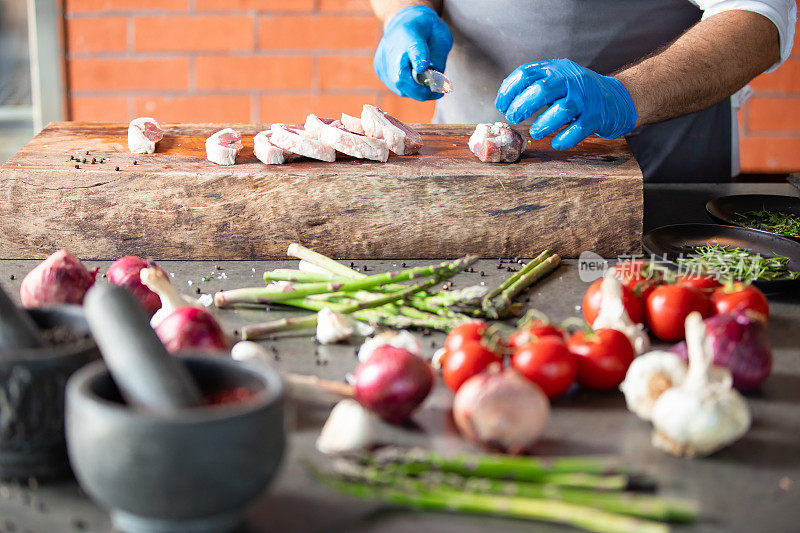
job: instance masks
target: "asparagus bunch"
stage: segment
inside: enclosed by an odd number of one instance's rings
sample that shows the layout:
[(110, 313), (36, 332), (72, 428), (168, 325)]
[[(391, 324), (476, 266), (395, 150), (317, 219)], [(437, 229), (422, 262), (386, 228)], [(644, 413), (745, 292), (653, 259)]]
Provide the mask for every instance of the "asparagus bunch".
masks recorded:
[[(695, 503), (687, 500), (624, 492), (623, 487), (595, 489), (564, 487), (550, 481), (560, 475), (581, 475), (598, 478), (625, 475), (605, 458), (564, 458), (548, 463), (532, 458), (499, 456), (466, 456), (449, 458), (433, 453), (402, 454), (387, 458), (363, 458), (359, 461), (338, 460), (325, 473), (309, 465), (313, 476), (330, 487), (347, 494), (421, 509), (458, 511), (529, 519), (564, 524), (592, 531), (634, 531), (655, 532), (668, 531), (667, 526), (658, 522), (690, 522), (696, 520), (697, 510)], [(512, 480), (505, 475), (509, 472), (519, 473), (535, 481)], [(415, 468), (398, 469), (399, 464)]]

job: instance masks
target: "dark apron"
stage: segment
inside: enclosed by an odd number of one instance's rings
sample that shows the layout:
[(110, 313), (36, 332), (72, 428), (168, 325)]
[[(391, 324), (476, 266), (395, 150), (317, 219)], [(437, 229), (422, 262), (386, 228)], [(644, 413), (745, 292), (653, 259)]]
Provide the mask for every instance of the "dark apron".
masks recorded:
[[(568, 58), (588, 68), (607, 75), (650, 54), (672, 41), (700, 19), (702, 12), (687, 0), (444, 0), (443, 17), (454, 34), (454, 46), (448, 58), (446, 73), (453, 83), (454, 92), (437, 101), (434, 123), (475, 123), (505, 120), (494, 108), (496, 92), (502, 80), (519, 65), (543, 59)], [(700, 112), (636, 129), (626, 138), (648, 182), (728, 181), (731, 175), (731, 111), (730, 98)]]

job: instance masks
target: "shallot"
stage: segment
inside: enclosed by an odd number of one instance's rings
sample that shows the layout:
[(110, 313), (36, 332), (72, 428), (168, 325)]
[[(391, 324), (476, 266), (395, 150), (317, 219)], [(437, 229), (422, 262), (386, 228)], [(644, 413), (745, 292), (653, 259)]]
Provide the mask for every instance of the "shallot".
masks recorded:
[[(728, 368), (732, 374), (734, 387), (741, 391), (748, 391), (759, 387), (770, 375), (772, 364), (772, 347), (766, 332), (766, 326), (761, 315), (747, 310), (739, 310), (734, 312), (716, 315), (705, 320), (705, 330), (710, 342), (714, 365)], [(684, 359), (688, 359), (686, 342), (681, 342), (672, 349)]]
[(28, 273), (22, 281), (20, 291), (21, 302), (24, 307), (29, 308), (69, 304), (81, 305), (86, 292), (94, 283), (98, 268), (88, 270), (77, 257), (64, 248), (53, 253)]
[(146, 260), (135, 256), (124, 256), (113, 263), (109, 268), (107, 274), (107, 279), (110, 284), (123, 287), (133, 294), (148, 314), (151, 317), (161, 306), (161, 301), (158, 295), (141, 282), (140, 271), (144, 268), (151, 266), (161, 269), (149, 259)]
[(529, 451), (542, 432), (549, 418), (550, 406), (548, 399), (541, 389), (511, 368), (501, 369), (499, 364), (494, 364), (483, 372), (470, 378), (458, 389), (453, 402), (453, 416), (457, 427), (466, 438), (510, 454), (520, 454)]
[(228, 343), (222, 330), (215, 318), (205, 310), (194, 307), (180, 307), (163, 319), (154, 330), (168, 351), (173, 354), (184, 351), (195, 351), (216, 353), (226, 351), (228, 347)]
[(433, 385), (433, 372), (429, 364), (418, 356), (405, 349), (389, 345), (383, 345), (374, 349), (371, 355), (366, 361), (359, 364), (355, 371), (355, 398), (365, 407), (391, 423), (403, 422), (427, 397)]

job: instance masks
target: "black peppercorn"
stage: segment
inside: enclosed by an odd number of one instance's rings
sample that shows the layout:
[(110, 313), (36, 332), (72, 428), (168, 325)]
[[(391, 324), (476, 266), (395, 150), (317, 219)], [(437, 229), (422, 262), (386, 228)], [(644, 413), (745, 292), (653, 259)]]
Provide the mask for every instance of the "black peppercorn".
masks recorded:
[(9, 277), (10, 280), (15, 280), (15, 275), (11, 274)]
[(75, 169), (79, 169), (80, 167), (77, 163), (75, 166)]
[(116, 168), (115, 166), (115, 171), (120, 171), (120, 167), (118, 165)]

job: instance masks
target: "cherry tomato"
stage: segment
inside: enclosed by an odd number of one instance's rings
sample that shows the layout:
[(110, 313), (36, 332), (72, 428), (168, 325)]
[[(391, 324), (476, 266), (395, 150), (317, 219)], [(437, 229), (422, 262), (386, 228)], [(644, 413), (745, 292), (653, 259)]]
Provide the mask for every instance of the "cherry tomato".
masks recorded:
[(616, 388), (624, 379), (628, 369), (634, 358), (634, 350), (628, 338), (622, 332), (612, 329), (599, 329), (591, 333), (587, 334), (582, 331), (578, 331), (571, 336), (567, 344), (568, 349), (575, 355), (578, 362), (577, 382), (584, 387), (599, 390), (607, 390)]
[(689, 274), (680, 276), (676, 282), (679, 285), (688, 286), (699, 290), (704, 294), (708, 295), (721, 286), (721, 284), (714, 276), (708, 275), (690, 275)]
[[(591, 325), (597, 317), (599, 313), (602, 301), (601, 285), (603, 280), (599, 279), (592, 283), (585, 294), (582, 304), (583, 315), (587, 322)], [(644, 319), (644, 312), (642, 303), (626, 285), (622, 285), (622, 299), (624, 307), (632, 321), (636, 323), (642, 323)]]
[(547, 324), (541, 320), (535, 320), (521, 329), (515, 332), (508, 337), (508, 345), (513, 348), (519, 348), (540, 337), (556, 337), (563, 340), (565, 336), (564, 330), (555, 325)]
[(614, 267), (614, 275), (629, 289), (639, 298), (643, 301), (656, 287), (664, 282), (663, 275), (661, 271), (653, 269), (650, 262), (646, 260), (631, 260), (620, 263)]
[(738, 310), (750, 310), (759, 313), (764, 316), (765, 321), (769, 316), (769, 304), (765, 295), (756, 287), (752, 285), (747, 285), (736, 282), (731, 288), (725, 287), (720, 288), (713, 292), (711, 296), (711, 301), (716, 312), (719, 314), (732, 312)]
[(656, 336), (665, 341), (679, 341), (685, 337), (684, 324), (687, 315), (694, 311), (698, 311), (705, 318), (710, 315), (711, 308), (709, 300), (698, 290), (692, 287), (683, 285), (664, 285), (657, 288), (651, 293), (646, 302), (646, 318), (648, 327)]
[(481, 341), (487, 329), (487, 323), (477, 320), (471, 320), (462, 323), (451, 329), (444, 342), (444, 348), (449, 352), (456, 350), (466, 342), (473, 341), (477, 342)]
[(562, 337), (546, 336), (537, 339), (521, 347), (512, 355), (511, 362), (512, 366), (528, 379), (539, 386), (550, 399), (566, 392), (575, 380), (578, 372), (578, 362), (575, 357), (568, 349)]
[(452, 351), (448, 350), (441, 360), (442, 376), (447, 386), (454, 392), (469, 378), (483, 371), (489, 364), (502, 361), (497, 355), (478, 341), (467, 341)]

